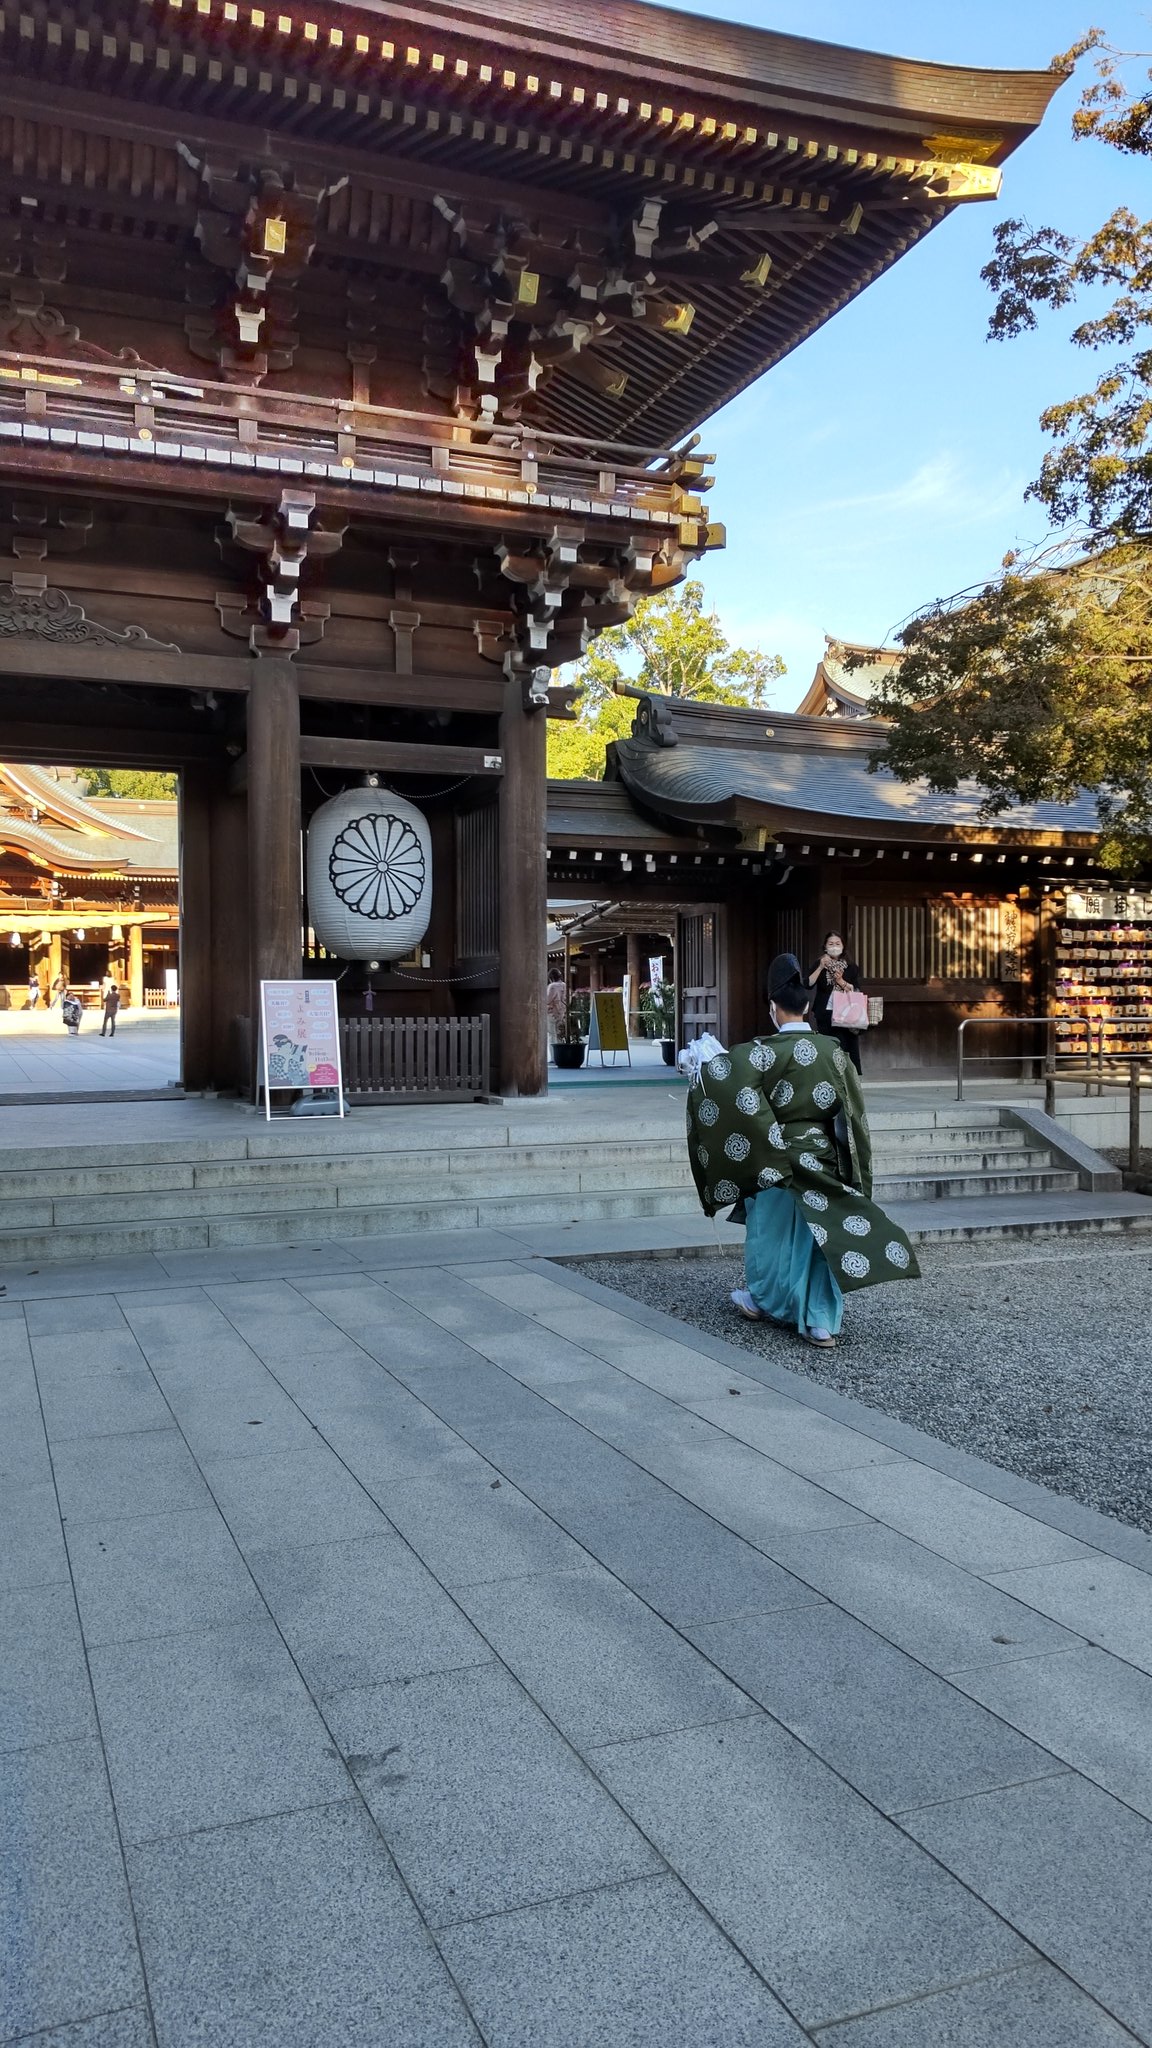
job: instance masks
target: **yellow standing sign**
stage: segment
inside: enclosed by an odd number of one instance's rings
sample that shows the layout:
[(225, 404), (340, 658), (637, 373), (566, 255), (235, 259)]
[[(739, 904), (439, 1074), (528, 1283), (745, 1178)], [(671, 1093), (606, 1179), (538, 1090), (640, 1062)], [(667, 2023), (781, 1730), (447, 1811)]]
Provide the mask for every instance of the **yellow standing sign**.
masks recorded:
[(630, 1066), (631, 1062), (623, 993), (616, 991), (596, 991), (592, 998), (588, 1046), (589, 1052), (599, 1052), (602, 1067), (606, 1051), (612, 1053), (614, 1066), (617, 1054), (623, 1051)]

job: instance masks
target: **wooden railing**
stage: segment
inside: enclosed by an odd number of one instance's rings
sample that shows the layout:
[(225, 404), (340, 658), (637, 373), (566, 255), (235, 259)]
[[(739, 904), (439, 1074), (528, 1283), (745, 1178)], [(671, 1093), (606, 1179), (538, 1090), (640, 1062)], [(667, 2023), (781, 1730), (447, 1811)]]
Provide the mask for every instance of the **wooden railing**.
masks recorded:
[(345, 1082), (349, 1096), (362, 1102), (434, 1096), (476, 1099), (490, 1093), (490, 1028), (488, 1015), (457, 1018), (424, 1018), (376, 1017), (342, 1018), (340, 1023)]
[(653, 447), (567, 435), (525, 425), (457, 422), (448, 417), (299, 393), (234, 387), (151, 370), (0, 350), (0, 436), (18, 436), (26, 456), (37, 444), (71, 448), (79, 461), (88, 453), (254, 470), (378, 485), (446, 497), (494, 499), (667, 523), (704, 514), (697, 492), (709, 488), (708, 457), (697, 452), (698, 435), (679, 448)]

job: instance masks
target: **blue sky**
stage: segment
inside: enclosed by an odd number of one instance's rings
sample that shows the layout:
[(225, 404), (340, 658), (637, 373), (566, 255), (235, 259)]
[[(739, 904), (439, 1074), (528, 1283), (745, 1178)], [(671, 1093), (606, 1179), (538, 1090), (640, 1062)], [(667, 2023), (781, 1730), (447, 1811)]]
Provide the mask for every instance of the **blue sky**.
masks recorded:
[[(1040, 334), (1001, 344), (984, 339), (992, 298), (980, 277), (997, 219), (1010, 215), (1076, 232), (1091, 230), (1116, 204), (1152, 212), (1148, 165), (1091, 142), (1074, 142), (1069, 127), (1079, 88), (1072, 82), (1057, 95), (1042, 129), (1006, 164), (1000, 201), (963, 206), (786, 361), (708, 423), (703, 444), (719, 458), (711, 512), (728, 526), (728, 549), (707, 559), (703, 579), (731, 637), (783, 655), (790, 671), (776, 693), (781, 709), (794, 705), (810, 680), (826, 631), (846, 639), (880, 640), (919, 606), (992, 574), (1008, 547), (1044, 537), (1044, 515), (1023, 497), (1048, 444), (1037, 423), (1044, 405), (1090, 386), (1104, 363), (1069, 346), (1070, 318), (1042, 320)], [(1043, 68), (1095, 22), (1124, 50), (1152, 50), (1151, 10), (1118, 0), (966, 0), (962, 8), (897, 0), (688, 0), (688, 12), (906, 56), (989, 67)]]

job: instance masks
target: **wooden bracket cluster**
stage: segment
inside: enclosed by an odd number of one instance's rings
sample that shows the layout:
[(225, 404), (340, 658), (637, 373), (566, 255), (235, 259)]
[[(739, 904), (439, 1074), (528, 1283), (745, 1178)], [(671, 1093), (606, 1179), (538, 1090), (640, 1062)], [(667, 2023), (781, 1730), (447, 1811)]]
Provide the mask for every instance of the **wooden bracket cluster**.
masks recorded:
[[(341, 547), (346, 527), (332, 528), (317, 526), (315, 495), (307, 492), (283, 490), (275, 504), (258, 517), (230, 507), (224, 537), (258, 559), (258, 617), (249, 625), (248, 636), (253, 653), (271, 649), (283, 653), (295, 652), (305, 640), (321, 638), (327, 609), (319, 616), (314, 606), (306, 620), (301, 585), (305, 564), (312, 566), (333, 556)], [(305, 633), (305, 624), (315, 629)]]
[(216, 364), (224, 375), (255, 381), (291, 366), (299, 340), (296, 328), (296, 288), (315, 246), (321, 204), (348, 180), (306, 183), (294, 172), (274, 163), (208, 162), (180, 142), (179, 153), (199, 177), (201, 202), (194, 231), (202, 263), (188, 265), (186, 335), (193, 354)]

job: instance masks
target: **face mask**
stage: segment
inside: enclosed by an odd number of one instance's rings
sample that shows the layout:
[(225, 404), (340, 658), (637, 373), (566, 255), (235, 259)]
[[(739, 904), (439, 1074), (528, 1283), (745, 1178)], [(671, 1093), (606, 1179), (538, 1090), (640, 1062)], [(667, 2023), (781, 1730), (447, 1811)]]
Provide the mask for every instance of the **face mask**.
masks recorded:
[(843, 947), (841, 943), (837, 942), (832, 942), (827, 947), (827, 955), (831, 958), (838, 958), (843, 956)]

